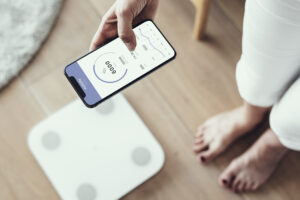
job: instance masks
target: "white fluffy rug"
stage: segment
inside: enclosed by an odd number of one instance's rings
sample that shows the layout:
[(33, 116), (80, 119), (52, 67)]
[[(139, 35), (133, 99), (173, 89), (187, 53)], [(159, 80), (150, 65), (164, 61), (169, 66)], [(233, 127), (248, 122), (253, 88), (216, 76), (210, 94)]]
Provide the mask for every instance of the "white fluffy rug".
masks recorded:
[(26, 65), (38, 50), (41, 44), (47, 36), (60, 10), (63, 0), (0, 0), (0, 89), (11, 80), (15, 76), (19, 73), (22, 68)]

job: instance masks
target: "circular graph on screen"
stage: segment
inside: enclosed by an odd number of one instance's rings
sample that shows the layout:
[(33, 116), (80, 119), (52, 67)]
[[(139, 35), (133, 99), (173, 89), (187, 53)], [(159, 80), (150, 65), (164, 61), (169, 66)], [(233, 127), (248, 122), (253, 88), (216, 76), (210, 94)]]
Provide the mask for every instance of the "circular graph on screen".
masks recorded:
[(107, 52), (109, 53), (104, 53), (99, 56), (95, 61), (93, 68), (94, 73), (97, 78), (101, 81), (107, 83), (114, 83), (119, 81), (124, 78), (127, 72), (127, 69), (123, 60), (122, 61), (122, 57), (117, 54), (113, 52)]

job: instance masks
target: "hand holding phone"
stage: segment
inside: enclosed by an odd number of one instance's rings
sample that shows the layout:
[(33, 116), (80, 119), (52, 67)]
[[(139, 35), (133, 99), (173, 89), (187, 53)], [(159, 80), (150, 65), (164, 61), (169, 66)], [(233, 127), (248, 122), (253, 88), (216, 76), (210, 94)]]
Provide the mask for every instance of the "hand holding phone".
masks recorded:
[(158, 0), (116, 0), (116, 1), (103, 17), (101, 21), (100, 25), (97, 31), (94, 36), (90, 46), (90, 51), (94, 50), (100, 45), (101, 45), (108, 40), (117, 36), (118, 35), (125, 44), (130, 51), (134, 50), (136, 43), (136, 39), (134, 33), (132, 29), (132, 25), (138, 24), (143, 21), (147, 19), (153, 20), (155, 14), (158, 6)]
[(164, 64), (175, 58), (176, 52), (157, 27), (151, 20), (147, 20), (136, 26), (133, 30), (137, 41), (137, 45), (134, 51), (129, 51), (119, 37), (97, 49), (80, 58), (66, 67), (64, 73), (86, 106), (93, 107), (140, 79), (152, 72)]

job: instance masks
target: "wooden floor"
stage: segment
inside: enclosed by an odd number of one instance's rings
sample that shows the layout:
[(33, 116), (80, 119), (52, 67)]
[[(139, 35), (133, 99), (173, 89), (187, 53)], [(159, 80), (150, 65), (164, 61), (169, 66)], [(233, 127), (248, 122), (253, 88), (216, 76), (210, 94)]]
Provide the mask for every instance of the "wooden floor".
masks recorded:
[[(256, 136), (249, 136), (238, 141), (226, 152), (212, 163), (206, 166), (200, 166), (193, 155), (191, 148), (194, 132), (198, 124), (217, 113), (240, 105), (242, 101), (239, 96), (235, 82), (235, 65), (240, 56), (241, 48), (241, 33), (243, 9), (243, 0), (213, 0), (210, 12), (206, 40), (202, 42), (195, 41), (191, 38), (193, 26), (194, 8), (189, 0), (161, 0), (156, 22), (179, 53), (177, 59), (129, 88), (123, 92), (127, 98), (164, 148), (166, 155), (166, 162), (164, 168), (154, 177), (123, 198), (129, 200), (183, 200), (194, 200), (199, 199), (210, 200), (231, 199), (229, 200), (244, 199), (250, 200), (255, 199), (274, 200), (299, 199), (300, 173), (300, 159), (298, 154), (290, 153), (267, 184), (257, 192), (241, 195), (233, 194), (217, 185), (217, 179), (222, 170), (229, 164), (230, 160), (244, 151), (251, 143)], [(77, 97), (63, 75), (64, 66), (83, 54), (87, 52), (90, 40), (98, 25), (102, 16), (112, 2), (107, 0), (66, 0), (59, 18), (53, 30), (41, 49), (24, 71), (7, 87), (0, 92), (0, 200), (54, 200), (59, 198), (55, 191), (32, 156), (27, 145), (27, 136), (30, 129), (39, 121), (73, 100)], [(261, 127), (255, 132), (260, 132)]]

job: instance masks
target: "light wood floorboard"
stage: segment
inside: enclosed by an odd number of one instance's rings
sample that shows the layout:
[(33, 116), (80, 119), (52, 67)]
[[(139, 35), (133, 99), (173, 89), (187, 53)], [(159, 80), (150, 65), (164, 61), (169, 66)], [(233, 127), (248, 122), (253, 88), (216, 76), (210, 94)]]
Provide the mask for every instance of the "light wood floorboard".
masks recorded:
[[(260, 126), (248, 136), (239, 140), (227, 151), (212, 163), (206, 166), (199, 165), (192, 152), (192, 143), (194, 132), (199, 124), (214, 114), (240, 105), (242, 101), (238, 94), (235, 82), (235, 65), (239, 58), (241, 51), (242, 21), (244, 1), (236, 0), (223, 1), (219, 0), (213, 0), (210, 11), (206, 37), (204, 41), (198, 42), (192, 39), (194, 9), (190, 1), (174, 0), (161, 0), (156, 20), (157, 24), (176, 49), (179, 56), (175, 60), (154, 73), (128, 88), (123, 93), (161, 144), (165, 151), (166, 159), (165, 165), (161, 171), (148, 181), (127, 195), (122, 199), (181, 200), (194, 200), (198, 199), (213, 200), (227, 199), (232, 200), (243, 199), (252, 200), (256, 199), (273, 200), (298, 199), (300, 180), (298, 176), (300, 172), (300, 156), (295, 153), (290, 153), (267, 184), (256, 192), (242, 195), (234, 194), (220, 187), (217, 182), (218, 177), (232, 159), (242, 153), (264, 129), (265, 125)], [(77, 98), (75, 93), (66, 80), (63, 74), (63, 67), (87, 52), (90, 41), (103, 15), (113, 2), (112, 0), (66, 0), (56, 24), (49, 37), (35, 57), (21, 74), (7, 87), (1, 90), (0, 97), (0, 199), (11, 200), (59, 199), (57, 194), (31, 154), (27, 145), (27, 136), (31, 127), (63, 106)]]

